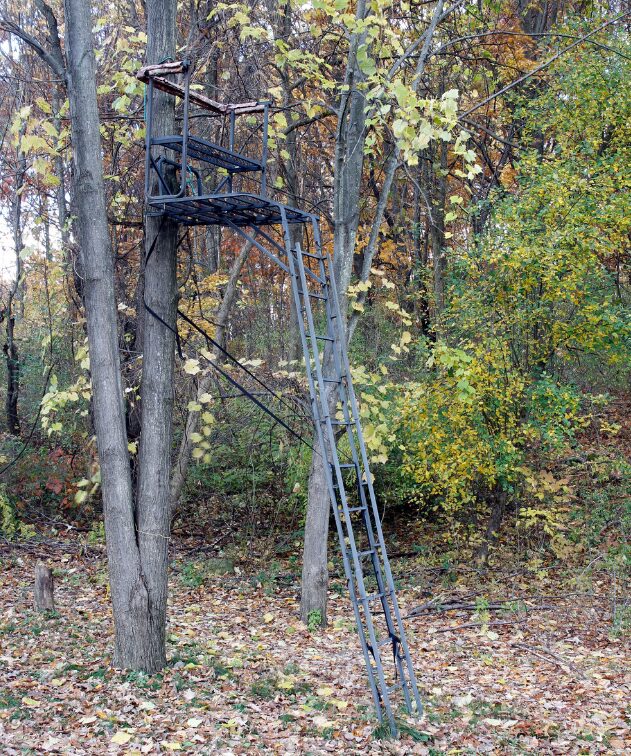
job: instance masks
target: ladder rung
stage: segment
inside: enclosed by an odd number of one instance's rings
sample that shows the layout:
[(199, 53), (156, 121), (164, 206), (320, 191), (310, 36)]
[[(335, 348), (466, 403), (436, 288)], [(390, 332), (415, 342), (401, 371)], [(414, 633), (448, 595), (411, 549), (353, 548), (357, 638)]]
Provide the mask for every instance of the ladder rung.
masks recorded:
[(358, 506), (354, 507), (348, 507), (347, 510), (350, 513), (362, 511), (363, 511), (367, 510), (365, 506)]
[(342, 379), (331, 379), (323, 378), (323, 382), (328, 383), (340, 384), (342, 383)]
[(365, 599), (360, 599), (363, 601), (370, 602), (390, 595), (390, 591), (386, 589), (386, 591), (378, 593), (372, 594), (366, 596)]
[[(325, 301), (329, 298), (326, 296), (308, 292), (307, 291), (306, 295), (313, 298)], [(305, 292), (300, 290), (298, 292), (300, 295), (305, 296)]]
[(358, 555), (360, 558), (368, 555), (371, 555), (375, 553), (375, 551), (374, 549), (371, 549), (367, 550), (358, 552)]
[(356, 425), (355, 421), (331, 421), (331, 424), (337, 426), (347, 426)]
[(340, 469), (355, 469), (358, 467), (353, 463), (342, 463), (344, 464), (339, 464)]
[(404, 685), (407, 685), (408, 681), (406, 680), (402, 680), (404, 681), (399, 682), (394, 685), (390, 686), (386, 688), (387, 693), (391, 693), (395, 691), (400, 689), (402, 690)]
[[(334, 338), (317, 334), (315, 334), (315, 339), (318, 339), (331, 342), (334, 342), (335, 340)], [(310, 334), (306, 334), (308, 338), (312, 338)]]
[(311, 253), (306, 252), (301, 250), (301, 252), (302, 256), (307, 257), (312, 259), (321, 260), (323, 261), (327, 259), (324, 256), (318, 255)]

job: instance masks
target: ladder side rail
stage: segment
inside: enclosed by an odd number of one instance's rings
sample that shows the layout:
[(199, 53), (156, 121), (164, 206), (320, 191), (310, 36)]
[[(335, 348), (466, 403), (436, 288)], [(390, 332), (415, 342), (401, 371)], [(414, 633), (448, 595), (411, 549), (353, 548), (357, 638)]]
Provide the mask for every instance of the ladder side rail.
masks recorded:
[[(309, 298), (305, 297), (305, 307), (313, 351), (315, 358), (315, 366), (318, 384), (322, 387), (320, 399), (326, 427), (329, 446), (338, 483), (338, 489), (351, 549), (355, 580), (359, 590), (359, 597), (364, 609), (364, 620), (367, 628), (380, 686), (382, 703), (387, 715), (391, 728), (396, 731), (396, 725), (390, 703), (373, 622), (370, 606), (365, 587), (363, 573), (355, 541), (346, 495), (331, 419), (331, 412), (328, 402), (326, 386), (324, 382), (312, 313)], [(308, 292), (304, 261), (299, 246), (296, 257), (303, 291)], [(339, 303), (336, 308), (336, 318), (340, 318)], [(332, 305), (336, 306), (336, 299)], [(331, 285), (330, 290), (335, 291)]]
[[(382, 567), (378, 550), (378, 545), (375, 539), (372, 522), (365, 491), (365, 487), (362, 483), (362, 468), (358, 455), (353, 429), (357, 430), (361, 426), (359, 417), (354, 417), (352, 426), (346, 385), (341, 380), (338, 389), (344, 417), (345, 428), (348, 435), (352, 458), (358, 471), (358, 491), (360, 504), (363, 508), (361, 515), (371, 552), (371, 561), (375, 577), (387, 628), (390, 637), (398, 637), (399, 630), (395, 625), (388, 600)], [(338, 351), (334, 348), (335, 372), (340, 378), (343, 372), (341, 356)], [(329, 333), (334, 336), (333, 329), (337, 330), (333, 320), (330, 316), (330, 299), (327, 298), (326, 304)], [(403, 681), (405, 676), (399, 655), (395, 654), (395, 664)], [(402, 688), (408, 710), (411, 710), (408, 687), (404, 684)], [(320, 265), (321, 276), (326, 277), (327, 272), (322, 259)], [(341, 345), (338, 335), (338, 341), (334, 342), (334, 346)], [(393, 590), (390, 595), (395, 595)]]
[(267, 168), (268, 146), (269, 118), (269, 111), (270, 103), (265, 101), (264, 105), (263, 126), (263, 141), (261, 161), (262, 168), (261, 179), (261, 187), (260, 192), (262, 197), (265, 197), (267, 193)]
[(319, 444), (320, 452), (323, 456), (324, 465), (326, 472), (327, 486), (332, 507), (342, 553), (342, 559), (345, 573), (349, 587), (353, 609), (357, 626), (372, 694), (379, 721), (382, 721), (380, 694), (373, 675), (365, 636), (362, 624), (354, 588), (354, 578), (345, 542), (345, 537), (337, 505), (337, 499), (333, 485), (333, 481), (330, 468), (326, 454), (326, 446), (318, 406), (317, 398), (311, 365), (311, 353), (305, 331), (298, 282), (298, 275), (296, 271), (295, 260), (291, 252), (290, 239), (284, 208), (281, 212), (287, 247), (287, 253), (292, 291), (298, 316), (297, 320), (304, 358), (315, 426)]
[[(397, 625), (400, 631), (399, 636), (408, 668), (410, 682), (419, 714), (422, 712), (422, 706), (415, 676), (413, 665), (399, 608), (392, 574), (386, 549), (369, 466), (366, 449), (360, 425), (357, 432), (361, 455), (365, 466), (367, 487), (369, 492), (379, 544), (381, 548), (384, 571), (388, 585), (391, 591), (392, 602)], [(342, 340), (341, 345), (343, 365), (348, 374), (347, 388), (352, 409), (355, 416), (359, 417), (358, 406), (350, 374), (350, 367), (345, 344)], [(330, 287), (331, 294), (335, 307), (339, 312), (339, 301), (334, 276), (331, 276)], [(329, 254), (327, 253), (330, 271), (332, 269), (332, 262)]]

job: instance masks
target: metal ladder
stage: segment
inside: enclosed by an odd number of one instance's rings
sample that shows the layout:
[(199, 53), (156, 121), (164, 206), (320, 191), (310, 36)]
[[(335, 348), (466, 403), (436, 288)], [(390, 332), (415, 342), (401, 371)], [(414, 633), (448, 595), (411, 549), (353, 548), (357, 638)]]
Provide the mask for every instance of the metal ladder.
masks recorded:
[[(287, 259), (301, 340), (319, 452), (323, 457), (328, 489), (340, 544), (345, 572), (370, 686), (379, 720), (388, 722), (393, 736), (398, 733), (390, 695), (400, 689), (409, 714), (422, 714), (422, 708), (411, 658), (397, 601), (393, 579), (387, 555), (349, 365), (344, 331), (330, 256), (322, 252), (317, 219), (312, 216), (311, 222), (315, 253), (304, 252), (299, 245), (292, 246), (289, 233), (285, 235)], [(341, 462), (338, 450), (338, 443), (346, 439), (349, 462)], [(383, 661), (384, 655), (394, 661), (385, 671)]]

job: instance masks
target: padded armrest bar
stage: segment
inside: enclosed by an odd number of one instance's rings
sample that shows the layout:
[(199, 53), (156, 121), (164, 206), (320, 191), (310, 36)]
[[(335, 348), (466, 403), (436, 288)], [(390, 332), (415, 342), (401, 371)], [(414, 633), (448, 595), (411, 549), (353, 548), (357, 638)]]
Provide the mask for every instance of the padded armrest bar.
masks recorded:
[[(185, 88), (162, 77), (185, 72), (189, 69), (189, 64), (184, 61), (142, 67), (136, 75), (139, 80), (148, 83), (152, 81), (155, 88), (181, 98), (185, 98)], [(249, 102), (237, 104), (225, 104), (219, 103), (205, 96), (193, 91), (189, 91), (189, 102), (193, 103), (199, 107), (219, 115), (254, 113), (264, 111), (265, 105), (257, 102)]]

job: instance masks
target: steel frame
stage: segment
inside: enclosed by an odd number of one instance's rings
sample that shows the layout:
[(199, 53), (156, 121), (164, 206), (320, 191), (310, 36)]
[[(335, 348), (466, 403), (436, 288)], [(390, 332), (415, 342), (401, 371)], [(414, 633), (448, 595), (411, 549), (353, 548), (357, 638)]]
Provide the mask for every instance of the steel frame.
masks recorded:
[[(247, 240), (289, 275), (303, 353), (318, 452), (325, 461), (326, 483), (342, 554), (342, 559), (370, 688), (379, 720), (387, 722), (394, 736), (398, 730), (390, 695), (400, 689), (408, 712), (422, 714), (422, 706), (387, 554), (346, 347), (346, 340), (331, 258), (322, 248), (318, 219), (314, 214), (283, 205), (266, 196), (265, 181), (268, 109), (264, 104), (264, 143), (262, 160), (256, 169), (262, 173), (261, 194), (232, 193), (232, 174), (224, 184), (228, 191), (204, 194), (200, 171), (189, 163), (196, 151), (189, 151), (188, 116), (191, 64), (181, 64), (185, 79), (183, 89), (184, 106), (182, 135), (152, 136), (154, 77), (148, 76), (145, 192), (148, 215), (168, 215), (184, 225), (223, 225)], [(308, 252), (291, 243), (290, 224), (307, 224), (311, 229), (314, 252)], [(162, 166), (179, 164), (181, 176), (179, 193), (170, 193)], [(231, 113), (229, 147), (226, 160), (238, 164), (240, 156), (233, 152), (235, 141), (234, 111)], [(154, 149), (175, 150), (182, 157), (179, 163), (163, 154), (154, 159)], [(263, 227), (274, 225), (281, 226), (283, 243), (277, 242)], [(393, 654), (393, 669), (386, 670), (383, 663), (383, 648)], [(342, 441), (347, 445), (350, 462), (342, 462), (338, 447)], [(368, 560), (368, 577), (374, 579), (375, 591), (367, 586), (363, 560)], [(189, 172), (196, 178), (196, 191), (188, 193)], [(151, 194), (151, 173), (157, 176), (158, 194)], [(318, 332), (316, 325), (325, 319), (325, 333)], [(365, 540), (367, 549), (358, 541)]]

